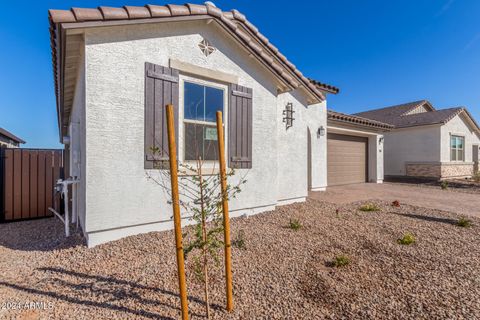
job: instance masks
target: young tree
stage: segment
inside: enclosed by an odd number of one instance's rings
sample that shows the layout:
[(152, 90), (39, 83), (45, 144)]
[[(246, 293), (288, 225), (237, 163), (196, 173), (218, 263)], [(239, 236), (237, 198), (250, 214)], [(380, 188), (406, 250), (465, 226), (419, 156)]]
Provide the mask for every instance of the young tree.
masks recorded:
[[(202, 152), (197, 144), (195, 155), (196, 161), (179, 163), (179, 182), (180, 204), (185, 214), (190, 215), (195, 224), (191, 234), (184, 234), (185, 240), (184, 252), (186, 258), (192, 257), (194, 264), (194, 273), (203, 284), (207, 318), (210, 319), (209, 296), (209, 262), (212, 261), (218, 265), (220, 261), (218, 252), (223, 246), (223, 216), (222, 203), (224, 196), (221, 191), (221, 176), (214, 170), (217, 162), (213, 161), (213, 167), (207, 168), (215, 174), (205, 174), (205, 162), (202, 158)], [(234, 199), (241, 190), (242, 185), (246, 183), (245, 175), (234, 185), (228, 184), (228, 178), (234, 176), (236, 172), (232, 169), (226, 173), (227, 179), (226, 200)], [(159, 170), (159, 176), (155, 177), (151, 173), (147, 173), (148, 177), (160, 186), (171, 196), (171, 191), (167, 182), (171, 173), (167, 170)], [(151, 150), (154, 155), (161, 152), (158, 148), (152, 146)], [(164, 164), (159, 161), (154, 167), (165, 168)], [(207, 150), (204, 154), (208, 153), (208, 148), (214, 148), (214, 144), (209, 144)], [(203, 136), (203, 127), (201, 127), (202, 132)]]

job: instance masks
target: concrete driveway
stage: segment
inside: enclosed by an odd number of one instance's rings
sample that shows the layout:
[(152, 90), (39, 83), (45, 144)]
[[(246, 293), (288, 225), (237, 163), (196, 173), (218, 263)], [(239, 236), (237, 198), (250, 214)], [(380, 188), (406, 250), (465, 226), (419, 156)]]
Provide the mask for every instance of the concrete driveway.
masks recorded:
[(430, 188), (391, 183), (377, 184), (368, 183), (364, 184), (359, 184), (329, 187), (326, 192), (310, 192), (308, 197), (336, 204), (345, 204), (358, 201), (373, 200), (377, 200), (392, 201), (397, 200), (401, 203), (405, 203), (418, 206), (447, 211), (463, 215), (468, 215), (480, 217), (480, 195), (451, 191), (447, 191)]

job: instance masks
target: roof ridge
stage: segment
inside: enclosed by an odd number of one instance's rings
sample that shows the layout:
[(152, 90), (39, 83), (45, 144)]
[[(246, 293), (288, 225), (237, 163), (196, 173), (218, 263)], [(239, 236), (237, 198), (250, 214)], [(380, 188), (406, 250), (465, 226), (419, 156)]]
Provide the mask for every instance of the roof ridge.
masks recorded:
[[(429, 113), (435, 113), (452, 110), (461, 110), (462, 108), (453, 107), (451, 108), (440, 109), (436, 109), (429, 111), (427, 112)], [(425, 114), (423, 113), (416, 113), (408, 114), (408, 113), (416, 108), (416, 107), (406, 111), (403, 115), (402, 113), (401, 117), (405, 117), (405, 118), (409, 117), (416, 116), (419, 114)]]
[(429, 104), (429, 101), (425, 99), (421, 100), (403, 103), (395, 105), (392, 105), (380, 108), (371, 109), (364, 111), (356, 113), (355, 114), (365, 113), (374, 111), (378, 111), (382, 110), (398, 108), (399, 107), (406, 106), (410, 104), (415, 104), (414, 108), (421, 104), (428, 102)]
[[(211, 3), (207, 2), (204, 4), (194, 4), (188, 3), (183, 5), (173, 4), (160, 5), (130, 6), (117, 7), (101, 6), (94, 8), (81, 8), (73, 7), (68, 10), (63, 10), (49, 9), (49, 15), (52, 47), (55, 48), (55, 25), (61, 23), (70, 23), (83, 22), (125, 20), (145, 19), (194, 15), (209, 15), (225, 24), (261, 58), (266, 61), (271, 68), (285, 81), (294, 88), (298, 88), (300, 85), (278, 65), (278, 62), (274, 61), (275, 58), (301, 82), (306, 89), (322, 100), (326, 99), (323, 93), (290, 62), (251, 22), (247, 20), (246, 16), (235, 9), (228, 11), (223, 11)], [(242, 23), (250, 32), (254, 36), (269, 50), (273, 57), (270, 57), (264, 49), (252, 43), (251, 37), (240, 29), (232, 20)], [(56, 67), (56, 52), (53, 52), (54, 57), (54, 70)]]
[(174, 4), (158, 5), (130, 6), (117, 7), (101, 6), (94, 8), (81, 8), (73, 7), (68, 10), (49, 10), (50, 34), (52, 53), (52, 61), (55, 84), (55, 91), (57, 99), (57, 113), (59, 117), (59, 126), (62, 131), (63, 113), (63, 92), (61, 88), (62, 77), (60, 68), (64, 68), (61, 61), (63, 34), (58, 32), (59, 26), (64, 23), (91, 23), (87, 26), (97, 23), (114, 26), (116, 21), (145, 20), (150, 19), (152, 23), (157, 22), (162, 18), (172, 18), (184, 16), (195, 16), (215, 19), (234, 38), (249, 50), (274, 76), (280, 79), (282, 88), (293, 89), (302, 89), (306, 91), (309, 103), (321, 102), (326, 99), (324, 92), (300, 72), (293, 63), (288, 60), (252, 23), (247, 20), (246, 16), (235, 9), (228, 11), (223, 11), (210, 2), (203, 4), (192, 4), (188, 3), (183, 5)]

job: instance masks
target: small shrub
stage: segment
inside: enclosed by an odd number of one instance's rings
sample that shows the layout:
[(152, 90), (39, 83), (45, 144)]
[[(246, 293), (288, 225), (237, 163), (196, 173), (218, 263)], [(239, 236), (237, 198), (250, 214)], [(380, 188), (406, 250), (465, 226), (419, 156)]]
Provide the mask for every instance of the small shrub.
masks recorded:
[(341, 267), (349, 265), (350, 261), (349, 257), (345, 255), (340, 255), (336, 257), (335, 258), (332, 262), (331, 265), (335, 267)]
[(404, 245), (408, 245), (412, 244), (416, 242), (414, 235), (410, 233), (407, 233), (403, 235), (403, 237), (397, 240), (398, 243)]
[(475, 182), (480, 183), (480, 171), (478, 171), (472, 176), (474, 177), (472, 177)]
[(441, 186), (440, 184), (442, 190), (447, 190), (449, 185), (448, 181), (445, 181), (445, 180), (441, 182)]
[(237, 248), (240, 249), (246, 249), (246, 243), (244, 230), (240, 230), (236, 238), (232, 241), (232, 245)]
[(392, 206), (395, 207), (400, 207), (400, 202), (397, 200), (396, 200), (392, 202)]
[(301, 227), (302, 229), (302, 225), (298, 219), (290, 219), (290, 221), (288, 227), (293, 230), (296, 231), (300, 229)]
[(364, 204), (366, 205), (362, 205), (359, 209), (360, 211), (369, 212), (376, 211), (380, 211), (381, 209), (375, 204)]
[(460, 218), (457, 222), (457, 226), (467, 228), (467, 227), (471, 227), (472, 225), (472, 224), (471, 220), (469, 220), (465, 218), (461, 217), (463, 218)]

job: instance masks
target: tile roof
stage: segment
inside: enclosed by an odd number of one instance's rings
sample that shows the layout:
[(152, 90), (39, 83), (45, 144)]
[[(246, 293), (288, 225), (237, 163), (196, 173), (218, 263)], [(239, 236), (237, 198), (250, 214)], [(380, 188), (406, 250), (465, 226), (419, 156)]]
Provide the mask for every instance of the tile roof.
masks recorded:
[(388, 130), (393, 128), (393, 126), (389, 124), (369, 119), (361, 117), (355, 115), (351, 115), (333, 111), (328, 109), (327, 115), (329, 120), (334, 120), (338, 121), (357, 125), (361, 125), (369, 127)]
[(49, 10), (50, 31), (53, 65), (57, 99), (60, 93), (60, 81), (57, 68), (60, 63), (59, 53), (60, 43), (57, 33), (61, 24), (68, 23), (97, 22), (111, 23), (116, 21), (129, 20), (150, 20), (154, 22), (166, 18), (192, 16), (208, 16), (215, 19), (238, 37), (243, 44), (254, 52), (257, 57), (268, 65), (281, 79), (294, 88), (303, 87), (321, 101), (326, 98), (318, 87), (307, 78), (263, 35), (259, 31), (243, 14), (236, 10), (223, 11), (210, 2), (206, 2), (204, 5), (192, 4), (179, 5), (169, 4), (162, 6), (157, 5), (135, 6), (126, 6), (119, 8), (101, 6), (97, 8), (72, 8), (68, 10)]
[(25, 141), (11, 133), (5, 129), (4, 129), (0, 127), (0, 135), (2, 135), (18, 143), (22, 144), (26, 143)]
[[(390, 124), (398, 128), (402, 128), (427, 125), (441, 124), (445, 124), (459, 114), (463, 112), (467, 114), (478, 129), (478, 126), (473, 118), (464, 107), (459, 107), (437, 110), (426, 100), (421, 100), (419, 101), (411, 102), (393, 106), (356, 113), (354, 115)], [(411, 111), (423, 105), (427, 105), (430, 110), (426, 112), (407, 114)]]
[(340, 89), (334, 86), (324, 83), (318, 81), (313, 79), (309, 79), (311, 83), (312, 83), (317, 86), (320, 90), (323, 90), (330, 93), (337, 94), (339, 93)]
[(395, 122), (399, 117), (420, 106), (429, 102), (426, 100), (419, 100), (421, 101), (416, 101), (387, 107), (376, 109), (358, 113), (356, 115), (360, 116), (379, 121), (390, 123)]

